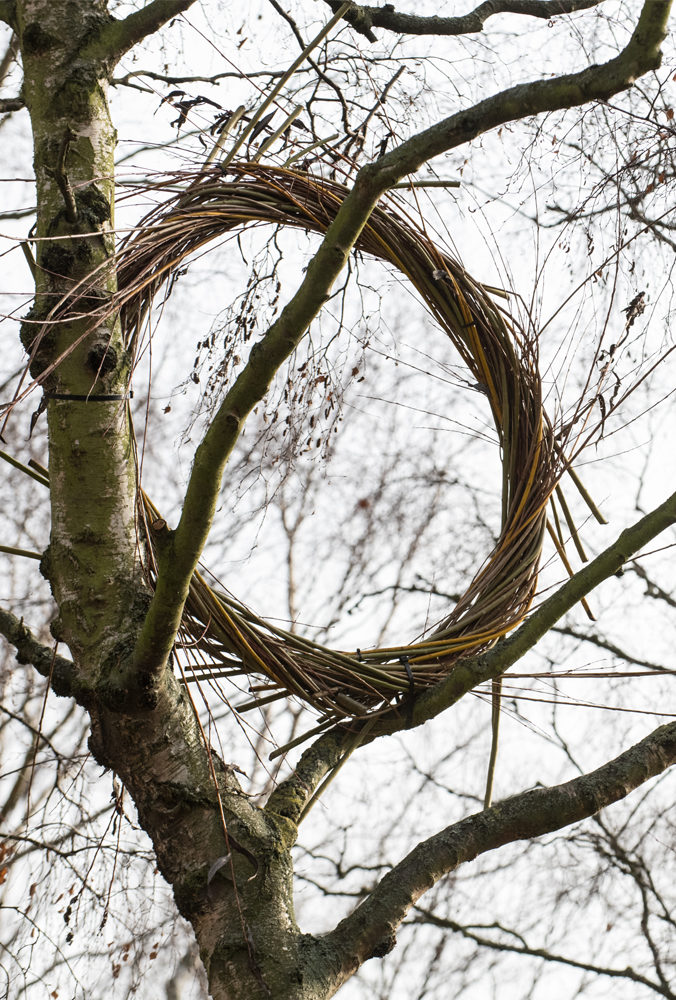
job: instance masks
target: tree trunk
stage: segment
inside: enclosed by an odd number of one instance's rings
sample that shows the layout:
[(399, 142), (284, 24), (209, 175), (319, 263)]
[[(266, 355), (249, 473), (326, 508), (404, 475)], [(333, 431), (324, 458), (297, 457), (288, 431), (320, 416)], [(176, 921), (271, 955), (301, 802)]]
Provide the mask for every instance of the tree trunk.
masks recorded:
[(152, 837), (160, 871), (173, 887), (179, 911), (193, 924), (214, 999), (267, 997), (315, 1000), (332, 995), (335, 979), (325, 980), (315, 941), (300, 935), (293, 914), (290, 848), (295, 838), (294, 824), (251, 806), (232, 773), (214, 754), (208, 754), (191, 702), (168, 668), (148, 687), (135, 683), (126, 670), (149, 600), (136, 524), (136, 462), (126, 397), (131, 362), (114, 316), (93, 328), (90, 319), (54, 323), (62, 298), (95, 270), (99, 276), (96, 289), (77, 305), (82, 312), (107, 303), (115, 290), (113, 217), (115, 133), (107, 104), (107, 82), (114, 63), (101, 55), (98, 33), (112, 23), (104, 0), (78, 0), (63, 5), (49, 0), (20, 0), (14, 14), (25, 71), (25, 101), (31, 117), (38, 202), (35, 304), (23, 325), (22, 340), (30, 354), (32, 378), (41, 377), (47, 401), (52, 532), (42, 569), (49, 579), (59, 612), (51, 630), (70, 649), (76, 674), (73, 687), (92, 718), (91, 747), (99, 763), (116, 771), (134, 798), (143, 827)]
[[(48, 0), (25, 0), (17, 6), (17, 25), (25, 71), (24, 97), (31, 117), (38, 202), (35, 304), (24, 324), (22, 338), (31, 355), (32, 377), (42, 374), (47, 395), (52, 533), (43, 571), (48, 575), (60, 614), (53, 626), (54, 637), (68, 645), (86, 684), (93, 687), (121, 654), (143, 605), (143, 587), (135, 523), (136, 472), (134, 450), (126, 402), (129, 360), (122, 341), (119, 324), (112, 318), (94, 330), (90, 320), (57, 324), (49, 323), (60, 299), (96, 268), (100, 276), (95, 292), (78, 304), (86, 310), (105, 303), (116, 288), (114, 271), (107, 265), (114, 250), (113, 221), (115, 131), (107, 108), (107, 68), (87, 55), (87, 42), (109, 18), (104, 1), (57, 4)], [(109, 402), (98, 398), (105, 395), (122, 397)], [(49, 392), (72, 398), (49, 398)]]

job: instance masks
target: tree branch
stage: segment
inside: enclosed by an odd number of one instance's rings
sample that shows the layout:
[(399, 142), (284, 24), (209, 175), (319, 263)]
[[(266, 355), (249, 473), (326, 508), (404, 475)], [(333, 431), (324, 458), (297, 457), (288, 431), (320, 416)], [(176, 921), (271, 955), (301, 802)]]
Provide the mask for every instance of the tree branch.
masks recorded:
[(23, 664), (31, 664), (42, 676), (51, 679), (51, 687), (57, 695), (73, 698), (86, 707), (88, 701), (87, 692), (78, 680), (73, 663), (69, 660), (56, 654), (55, 650), (39, 642), (22, 620), (0, 608), (0, 633), (15, 648), (17, 661)]
[[(418, 725), (434, 717), (454, 703), (479, 684), (501, 675), (512, 665), (523, 657), (552, 627), (561, 617), (601, 583), (618, 572), (632, 556), (654, 538), (676, 523), (676, 493), (673, 493), (664, 503), (622, 532), (612, 544), (549, 597), (509, 638), (503, 640), (482, 656), (460, 661), (445, 680), (420, 696), (413, 707), (413, 726)], [(374, 736), (402, 728), (402, 720), (397, 717), (397, 725), (386, 729), (375, 726)]]
[(670, 991), (666, 991), (660, 983), (643, 976), (636, 972), (630, 967), (622, 969), (591, 964), (551, 952), (545, 949), (532, 948), (525, 944), (512, 944), (502, 941), (496, 941), (477, 933), (469, 927), (464, 926), (450, 919), (440, 917), (430, 911), (415, 907), (423, 918), (420, 922), (447, 929), (459, 934), (484, 948), (542, 959), (548, 962), (556, 963), (607, 977), (626, 979), (648, 987), (660, 995), (671, 999), (675, 995)]
[(372, 173), (372, 183), (377, 184), (381, 193), (432, 158), (459, 146), (496, 127), (526, 117), (573, 107), (596, 100), (604, 100), (632, 85), (637, 78), (647, 72), (658, 68), (661, 63), (660, 46), (666, 35), (666, 25), (672, 4), (670, 0), (646, 0), (631, 39), (619, 55), (604, 64), (590, 66), (581, 71), (545, 80), (539, 80), (514, 86), (444, 120), (409, 139), (400, 146), (363, 169)]
[(564, 625), (555, 627), (552, 631), (572, 638), (579, 642), (584, 642), (606, 651), (616, 658), (624, 661), (628, 664), (643, 668), (646, 675), (651, 673), (668, 674), (675, 674), (676, 670), (638, 657), (613, 643), (597, 633), (584, 631), (576, 628)]
[(7, 77), (14, 61), (17, 57), (19, 47), (18, 36), (16, 32), (12, 32), (11, 38), (3, 55), (0, 59), (0, 85), (2, 85)]
[(326, 943), (340, 949), (344, 972), (347, 976), (371, 957), (384, 955), (394, 944), (394, 933), (414, 903), (445, 875), (482, 854), (512, 842), (539, 837), (588, 818), (609, 805), (624, 798), (632, 791), (676, 762), (676, 722), (659, 728), (633, 747), (594, 771), (557, 786), (528, 790), (448, 827), (420, 844), (385, 876), (360, 906), (328, 935)]
[(660, 65), (660, 49), (672, 0), (646, 0), (636, 28), (626, 48), (611, 62), (562, 77), (515, 86), (447, 119), (404, 142), (399, 148), (362, 168), (307, 270), (305, 279), (263, 338), (252, 349), (249, 361), (226, 396), (196, 452), (181, 518), (175, 531), (170, 533), (161, 555), (156, 590), (132, 659), (132, 672), (158, 673), (168, 660), (179, 625), (190, 582), (205, 543), (213, 519), (225, 466), (248, 414), (264, 396), (276, 372), (295, 349), (309, 325), (326, 302), (332, 286), (381, 194), (434, 156), (458, 146), (499, 125), (534, 114), (561, 109), (607, 97), (629, 86), (639, 75)]
[(8, 113), (25, 108), (25, 102), (20, 96), (15, 98), (0, 98), (0, 113)]
[(659, 586), (649, 577), (644, 568), (635, 562), (631, 567), (631, 571), (646, 583), (646, 595), (653, 599), (663, 601), (671, 607), (676, 609), (676, 599), (669, 593)]
[(336, 767), (345, 753), (350, 737), (347, 727), (339, 726), (322, 735), (304, 751), (292, 774), (274, 788), (265, 807), (265, 811), (280, 815), (298, 825), (305, 808), (323, 778)]
[(100, 58), (114, 64), (133, 46), (158, 30), (167, 22), (191, 6), (196, 0), (153, 0), (141, 9), (130, 14), (122, 20), (113, 19), (103, 27), (95, 39), (87, 47), (88, 53), (97, 52)]
[[(360, 745), (366, 745), (378, 737), (421, 725), (445, 711), (481, 683), (502, 675), (508, 668), (519, 660), (546, 634), (561, 617), (603, 581), (616, 574), (631, 556), (664, 530), (676, 523), (676, 492), (664, 504), (621, 533), (617, 540), (545, 601), (515, 633), (481, 656), (464, 659), (455, 664), (446, 679), (418, 697), (413, 706), (412, 718), (406, 721), (398, 709), (376, 720), (368, 719), (361, 724), (362, 734)], [(324, 777), (337, 766), (355, 736), (356, 725), (339, 725), (321, 736), (303, 753), (294, 772), (274, 790), (270, 797), (267, 808), (298, 823), (305, 807)]]
[[(371, 29), (380, 28), (401, 34), (456, 36), (482, 32), (485, 22), (492, 16), (502, 13), (520, 14), (542, 19), (546, 19), (597, 6), (602, 0), (500, 0), (487, 0), (465, 15), (454, 17), (422, 16), (397, 12), (392, 4), (376, 7), (355, 4), (345, 17), (358, 33), (363, 34), (371, 42), (377, 41)], [(339, 0), (325, 0), (334, 12), (341, 6)]]

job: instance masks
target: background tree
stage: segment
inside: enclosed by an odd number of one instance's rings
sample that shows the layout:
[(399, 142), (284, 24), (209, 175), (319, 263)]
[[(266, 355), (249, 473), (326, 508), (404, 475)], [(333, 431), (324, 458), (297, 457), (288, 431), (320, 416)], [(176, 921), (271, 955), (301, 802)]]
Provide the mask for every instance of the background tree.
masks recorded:
[[(656, 0), (610, 24), (626, 42), (610, 59), (608, 35), (599, 35), (595, 59), (571, 74), (519, 83), (476, 101), (457, 95), (463, 106), (420, 131), (382, 110), (398, 75), (399, 34), (435, 33), (443, 40), (486, 28), (496, 4), (460, 18), (411, 18), (395, 10), (335, 6), (335, 19), (287, 86), (304, 105), (305, 134), (278, 135), (260, 99), (244, 109), (249, 133), (237, 132), (236, 112), (187, 93), (170, 73), (127, 71), (119, 82), (159, 81), (183, 129), (194, 112), (214, 111), (195, 131), (206, 147), (201, 162), (189, 144), (190, 170), (142, 181), (143, 192), (160, 198), (150, 218), (116, 255), (112, 222), (114, 134), (104, 93), (120, 59), (192, 4), (152, 2), (130, 12), (101, 3), (59, 7), (28, 1), (0, 5), (0, 14), (13, 33), (4, 67), (18, 51), (25, 77), (20, 94), (3, 102), (4, 112), (30, 114), (39, 206), (31, 236), (36, 294), (20, 335), (47, 409), (48, 455), (33, 456), (29, 511), (39, 486), (51, 504), (51, 542), (40, 563), (57, 607), (51, 627), (58, 649), (7, 609), (0, 620), (5, 638), (56, 692), (86, 709), (94, 758), (115, 775), (112, 806), (94, 806), (119, 840), (130, 796), (180, 911), (193, 927), (213, 996), (332, 996), (367, 960), (387, 954), (404, 919), (433, 927), (440, 943), (457, 934), (474, 947), (576, 964), (506, 928), (459, 921), (444, 906), (441, 879), (493, 848), (545, 835), (597, 813), (669, 767), (676, 752), (673, 722), (620, 749), (605, 736), (595, 757), (580, 761), (559, 736), (568, 763), (557, 784), (528, 790), (514, 777), (512, 798), (481, 810), (476, 788), (459, 793), (440, 820), (413, 817), (423, 840), (416, 846), (402, 814), (370, 864), (353, 860), (345, 819), (336, 824), (333, 852), (323, 851), (326, 832), (309, 835), (301, 876), (322, 887), (315, 865), (334, 867), (346, 895), (362, 902), (337, 923), (322, 909), (311, 915), (314, 934), (299, 934), (293, 913), (291, 851), (299, 825), (319, 789), (329, 797), (354, 761), (386, 768), (388, 737), (421, 726), (518, 662), (564, 614), (675, 522), (674, 498), (649, 512), (539, 606), (511, 637), (495, 643), (495, 625), (459, 659), (445, 647), (433, 656), (433, 685), (402, 647), (389, 659), (365, 647), (390, 642), (386, 619), (376, 642), (341, 635), (355, 687), (305, 692), (326, 717), (322, 735), (286, 771), (282, 783), (261, 771), (242, 782), (233, 764), (234, 727), (204, 728), (172, 657), (173, 647), (185, 672), (191, 647), (205, 661), (191, 678), (220, 685), (219, 671), (251, 672), (250, 648), (222, 639), (234, 615), (240, 630), (257, 624), (210, 589), (197, 595), (215, 602), (203, 617), (188, 590), (212, 529), (216, 508), (259, 477), (254, 504), (277, 503), (285, 544), (288, 635), (271, 632), (256, 654), (268, 689), (251, 679), (266, 726), (275, 722), (278, 696), (304, 682), (279, 682), (264, 657), (271, 651), (305, 663), (296, 557), (316, 489), (317, 467), (299, 461), (304, 448), (329, 449), (340, 398), (364, 371), (329, 326), (336, 302), (349, 302), (354, 284), (331, 297), (355, 246), (375, 254), (374, 231), (393, 261), (433, 249), (424, 225), (407, 227), (417, 193), (387, 194), (434, 158), (517, 121), (561, 110), (611, 99), (659, 64), (669, 5)], [(208, 199), (225, 191), (225, 177), (242, 217), (321, 232), (296, 293), (288, 292), (294, 265), (276, 252), (249, 270), (249, 283), (233, 310), (224, 345), (215, 334), (201, 345), (192, 376), (209, 378), (203, 414), (190, 433), (202, 436), (171, 532), (159, 514), (139, 507), (139, 456), (127, 402), (131, 375), (141, 385), (150, 296), (185, 263), (174, 233), (192, 249), (233, 229), (213, 224)], [(394, 447), (345, 493), (343, 523), (354, 539), (342, 561), (332, 619), (346, 609), (371, 617), (371, 596), (389, 589), (392, 618), (412, 612), (401, 596), (421, 594), (429, 622), (448, 618), (450, 591), (463, 592), (479, 539), (501, 546), (500, 529), (480, 521), (449, 586), (438, 586), (448, 558), (415, 577), (415, 553), (448, 527), (441, 495), (463, 487), (431, 445), (427, 461), (405, 465)], [(641, 298), (633, 299), (614, 342), (595, 340), (582, 367), (565, 376), (582, 382), (569, 401), (562, 383), (543, 436), (525, 468), (514, 466), (510, 509), (517, 517), (535, 479), (534, 513), (519, 527), (522, 545), (565, 467), (559, 449), (580, 450), (580, 423), (599, 434), (630, 386), (637, 401), (662, 347), (639, 366), (630, 351)], [(628, 979), (635, 986), (670, 996), (663, 937), (670, 913), (641, 856), (603, 819), (582, 833), (629, 874), (642, 901), (640, 924), (652, 965), (651, 975), (591, 961), (578, 962), (584, 971)], [(2, 814), (10, 815), (30, 783), (33, 821), (56, 791), (67, 804), (69, 792), (41, 766), (40, 743), (68, 733), (71, 707), (44, 727), (44, 695), (27, 682), (14, 713), (28, 736)], [(481, 309), (490, 301), (443, 252), (426, 271), (408, 272), (437, 318), (460, 309), (455, 336), (477, 319), (463, 312), (474, 289)], [(520, 364), (531, 416), (540, 413), (532, 327), (515, 310), (512, 328), (491, 311), (492, 323), (526, 345)], [(515, 626), (532, 594), (534, 562), (510, 563), (515, 596), (500, 634)], [(599, 6), (586, 1), (508, 5), (520, 17), (552, 18), (552, 31), (565, 23), (559, 15)], [(101, 832), (66, 813), (61, 851), (67, 862)], [(3, 850), (14, 864), (44, 841), (15, 820)], [(478, 410), (497, 399), (464, 357), (451, 377), (474, 387)], [(251, 546), (245, 516), (226, 518), (222, 547)], [(401, 531), (392, 557), (377, 566), (379, 517)], [(398, 404), (413, 408), (423, 398), (416, 383), (395, 378), (391, 391)], [(503, 455), (525, 453), (497, 407)], [(306, 28), (273, 3), (304, 51)], [(337, 58), (327, 40), (343, 15), (348, 22)], [(393, 34), (393, 48), (370, 54), (377, 28)], [(479, 726), (464, 740), (469, 768), (475, 767)], [(81, 753), (81, 723), (75, 721), (65, 758)], [(616, 372), (617, 343), (624, 339), (630, 379)], [(439, 958), (430, 962), (417, 993), (431, 992)], [(257, 294), (266, 275), (270, 276), (269, 324)], [(111, 892), (89, 887), (82, 883), (107, 916)], [(321, 310), (329, 316), (324, 341), (309, 325)], [(296, 709), (286, 743), (310, 725)], [(544, 371), (549, 369), (561, 346), (542, 342)], [(320, 534), (332, 539), (335, 489)], [(640, 223), (652, 233), (664, 232), (641, 204)], [(669, 590), (645, 575), (649, 593), (670, 601)], [(63, 908), (69, 922), (84, 904), (81, 892)], [(296, 462), (302, 470), (293, 492), (283, 471)], [(382, 64), (385, 75), (372, 104), (365, 99)], [(259, 421), (257, 433), (238, 440), (250, 413)], [(373, 367), (372, 340), (365, 331), (359, 350)], [(237, 165), (246, 158), (268, 156), (272, 168)], [(385, 663), (377, 682), (362, 664)], [(359, 445), (346, 419), (345, 437), (352, 453)], [(280, 161), (299, 168), (296, 176), (273, 170)], [(278, 78), (278, 70), (263, 69), (265, 90)], [(369, 306), (367, 268), (358, 300)], [(579, 209), (568, 205), (560, 216), (577, 223)], [(613, 175), (602, 160), (600, 193)], [(260, 757), (268, 731), (251, 738)], [(577, 630), (577, 642), (609, 641)], [(149, 935), (148, 958), (157, 956), (159, 940)], [(636, 204), (623, 185), (619, 205)], [(111, 970), (118, 980), (129, 948)], [(550, 449), (547, 467), (532, 456)], [(434, 76), (434, 56), (419, 72)], [(241, 137), (238, 160), (227, 158)]]

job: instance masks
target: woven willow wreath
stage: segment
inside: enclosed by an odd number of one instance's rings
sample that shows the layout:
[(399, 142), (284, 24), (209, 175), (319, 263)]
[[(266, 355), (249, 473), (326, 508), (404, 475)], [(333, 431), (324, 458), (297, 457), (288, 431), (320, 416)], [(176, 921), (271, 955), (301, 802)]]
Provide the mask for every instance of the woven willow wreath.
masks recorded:
[[(254, 689), (262, 694), (252, 705), (295, 694), (321, 712), (319, 729), (341, 720), (385, 711), (445, 677), (458, 659), (484, 651), (524, 619), (535, 593), (548, 504), (567, 465), (562, 440), (544, 413), (535, 337), (495, 302), (496, 293), (472, 279), (457, 261), (437, 248), (395, 205), (374, 210), (355, 248), (388, 263), (406, 275), (487, 396), (498, 437), (502, 463), (502, 526), (496, 545), (454, 608), (424, 640), (393, 647), (353, 651), (336, 651), (267, 623), (234, 599), (215, 591), (195, 572), (183, 618), (181, 640), (212, 662), (220, 674), (264, 676), (268, 680)], [(137, 344), (157, 293), (195, 251), (228, 232), (253, 223), (267, 222), (325, 234), (348, 190), (339, 183), (289, 169), (248, 163), (209, 170), (194, 177), (180, 192), (149, 214), (121, 249), (118, 264), (122, 323), (130, 349)], [(160, 516), (146, 497), (146, 525)], [(566, 563), (560, 540), (554, 540)]]

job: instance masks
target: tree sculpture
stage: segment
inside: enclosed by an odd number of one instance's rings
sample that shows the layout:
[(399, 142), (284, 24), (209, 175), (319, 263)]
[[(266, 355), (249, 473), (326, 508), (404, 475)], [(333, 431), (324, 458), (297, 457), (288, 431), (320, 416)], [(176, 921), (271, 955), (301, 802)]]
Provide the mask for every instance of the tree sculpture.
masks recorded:
[[(30, 243), (35, 247), (35, 299), (20, 328), (30, 370), (15, 398), (40, 392), (49, 434), (49, 467), (30, 471), (51, 493), (51, 536), (39, 568), (49, 581), (58, 612), (50, 627), (59, 650), (43, 643), (9, 610), (0, 611), (0, 629), (21, 662), (32, 664), (56, 694), (76, 701), (89, 714), (91, 750), (98, 764), (115, 772), (131, 795), (180, 912), (194, 929), (213, 997), (320, 999), (334, 995), (366, 961), (389, 953), (407, 913), (441, 878), (479, 855), (513, 841), (534, 838), (592, 816), (665, 770), (676, 760), (676, 723), (664, 725), (595, 770), (554, 787), (530, 789), (491, 806), (490, 779), (484, 808), (424, 840), (375, 883), (360, 905), (326, 934), (301, 933), (294, 918), (292, 848), (306, 811), (351, 753), (374, 741), (420, 725), (454, 705), (483, 681), (492, 681), (496, 731), (501, 677), (570, 609), (676, 521), (676, 494), (623, 531), (610, 546), (531, 612), (546, 531), (567, 566), (563, 525), (576, 535), (561, 488), (563, 480), (583, 494), (594, 516), (600, 516), (574, 471), (575, 459), (593, 435), (588, 393), (565, 420), (544, 408), (536, 329), (519, 320), (508, 295), (484, 286), (412, 221), (396, 190), (430, 160), (505, 124), (552, 111), (608, 100), (659, 65), (670, 2), (648, 0), (637, 15), (630, 41), (616, 57), (573, 73), (518, 84), (442, 119), (372, 160), (307, 139), (299, 147), (310, 163), (279, 153), (279, 143), (298, 117), (294, 110), (273, 133), (268, 112), (301, 61), (312, 58), (312, 44), (258, 107), (222, 115), (218, 140), (205, 163), (155, 183), (157, 205), (117, 247), (113, 214), (115, 130), (109, 115), (106, 88), (121, 57), (192, 5), (193, 0), (154, 0), (117, 19), (103, 0), (57, 4), (43, 0), (3, 0), (0, 17), (14, 31), (25, 77), (21, 95), (7, 111), (26, 106), (32, 127), (38, 208)], [(396, 647), (337, 650), (271, 623), (209, 584), (199, 569), (228, 466), (245, 423), (330, 297), (335, 282), (355, 251), (386, 261), (407, 277), (484, 396), (497, 434), (502, 466), (502, 521), (496, 543), (453, 608), (420, 640), (404, 634)], [(180, 515), (173, 528), (141, 489), (129, 399), (152, 307), (197, 249), (252, 222), (268, 222), (320, 234), (321, 242), (302, 280), (230, 384), (196, 451)], [(248, 678), (260, 704), (294, 695), (320, 714), (297, 765), (261, 805), (253, 805), (235, 771), (210, 745), (173, 658), (179, 639), (188, 673), (191, 652), (220, 671)], [(333, 14), (314, 45), (346, 19), (351, 31), (371, 41), (375, 30), (452, 35), (478, 31), (498, 11), (549, 18), (596, 6), (594, 0), (481, 4), (462, 18), (418, 17), (395, 10), (329, 2)], [(563, 514), (547, 520), (552, 501)]]

